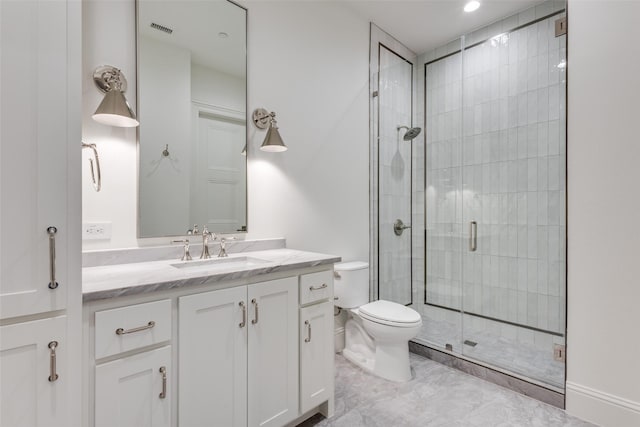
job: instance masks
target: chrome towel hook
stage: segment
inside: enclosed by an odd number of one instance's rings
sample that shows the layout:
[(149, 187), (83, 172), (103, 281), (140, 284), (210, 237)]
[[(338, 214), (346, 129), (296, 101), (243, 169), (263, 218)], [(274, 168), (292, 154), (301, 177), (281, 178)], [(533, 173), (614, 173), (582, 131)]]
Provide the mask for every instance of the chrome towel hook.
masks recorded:
[[(82, 149), (89, 148), (93, 151), (94, 156), (95, 160), (95, 172), (94, 169), (94, 159), (89, 159), (91, 173), (92, 183), (94, 188), (96, 192), (99, 192), (101, 188), (101, 175), (98, 152), (97, 153), (96, 144), (88, 144), (82, 141)], [(97, 179), (95, 178), (97, 173)]]

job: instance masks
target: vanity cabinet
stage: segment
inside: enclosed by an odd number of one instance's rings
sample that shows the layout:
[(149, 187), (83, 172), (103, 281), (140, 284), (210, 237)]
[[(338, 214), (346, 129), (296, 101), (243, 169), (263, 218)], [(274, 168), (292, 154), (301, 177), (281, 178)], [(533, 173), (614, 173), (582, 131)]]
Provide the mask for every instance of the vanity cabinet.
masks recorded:
[(334, 377), (334, 336), (333, 295), (333, 271), (323, 271), (300, 276), (299, 356), (300, 362), (300, 413), (303, 414), (324, 402), (328, 402), (325, 416), (331, 416), (333, 411)]
[[(171, 427), (172, 395), (169, 391), (171, 374), (173, 370), (171, 352), (172, 306), (170, 298), (162, 300), (99, 311), (95, 312), (94, 338), (95, 378), (94, 415), (95, 427), (129, 426), (144, 427)], [(155, 349), (150, 347), (164, 345)]]
[[(196, 288), (178, 288), (126, 297), (87, 302), (84, 312), (86, 371), (90, 373), (86, 381), (88, 408), (84, 424), (90, 427), (125, 426), (171, 426), (278, 427), (293, 425), (318, 412), (331, 417), (334, 403), (333, 376), (333, 272), (328, 265), (267, 274), (247, 280), (201, 284)], [(166, 367), (166, 383), (162, 382), (161, 367)], [(159, 394), (164, 387), (168, 392), (163, 398)]]
[(171, 362), (171, 346), (165, 346), (160, 348), (98, 365), (95, 371), (96, 390), (95, 397), (95, 427), (112, 427), (117, 426), (130, 427), (171, 427), (171, 402), (173, 397), (169, 390)]
[(205, 425), (236, 426), (281, 426), (298, 417), (298, 323), (297, 302), (298, 298), (297, 277), (291, 277), (179, 298), (179, 335), (180, 339), (179, 362), (179, 424), (184, 427)]

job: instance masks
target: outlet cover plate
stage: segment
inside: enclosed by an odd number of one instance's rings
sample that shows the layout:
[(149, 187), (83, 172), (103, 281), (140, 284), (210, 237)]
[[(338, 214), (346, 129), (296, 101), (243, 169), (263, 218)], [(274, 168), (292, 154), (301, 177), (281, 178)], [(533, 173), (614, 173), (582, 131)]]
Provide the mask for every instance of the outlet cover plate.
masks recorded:
[(82, 224), (82, 240), (108, 240), (111, 238), (112, 224), (111, 222), (88, 222)]

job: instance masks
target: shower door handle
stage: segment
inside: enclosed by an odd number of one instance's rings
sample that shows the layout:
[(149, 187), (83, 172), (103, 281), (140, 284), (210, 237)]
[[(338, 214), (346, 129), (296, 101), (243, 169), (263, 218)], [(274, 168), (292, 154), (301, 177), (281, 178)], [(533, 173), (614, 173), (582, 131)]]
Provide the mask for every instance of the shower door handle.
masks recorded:
[(470, 222), (469, 235), (469, 251), (474, 252), (477, 250), (477, 223), (476, 221), (472, 221)]

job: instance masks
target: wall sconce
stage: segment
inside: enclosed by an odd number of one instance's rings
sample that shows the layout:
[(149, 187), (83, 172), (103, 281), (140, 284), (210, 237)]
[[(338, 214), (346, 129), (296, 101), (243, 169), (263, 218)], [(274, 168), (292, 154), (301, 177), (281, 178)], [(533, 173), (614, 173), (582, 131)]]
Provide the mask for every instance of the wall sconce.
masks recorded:
[(94, 72), (93, 78), (96, 85), (101, 92), (106, 93), (92, 118), (98, 122), (107, 125), (119, 127), (135, 127), (139, 125), (135, 115), (127, 101), (124, 95), (127, 87), (126, 79), (119, 69), (111, 66), (99, 66)]
[(262, 151), (273, 152), (279, 152), (286, 151), (287, 149), (279, 133), (275, 116), (276, 116), (275, 112), (269, 112), (263, 108), (259, 108), (253, 111), (252, 116), (255, 126), (260, 129), (266, 129), (268, 128), (266, 136), (260, 148)]

